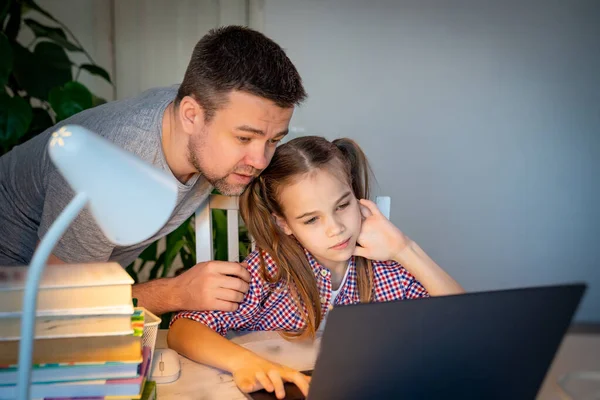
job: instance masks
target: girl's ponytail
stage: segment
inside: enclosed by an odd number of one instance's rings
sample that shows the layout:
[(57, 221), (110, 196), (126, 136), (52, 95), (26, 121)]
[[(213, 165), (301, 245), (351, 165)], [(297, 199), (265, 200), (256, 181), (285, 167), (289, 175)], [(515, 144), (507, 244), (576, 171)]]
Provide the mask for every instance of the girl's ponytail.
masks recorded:
[(342, 138), (332, 141), (342, 153), (345, 159), (349, 162), (350, 170), (350, 174), (352, 181), (352, 187), (356, 197), (359, 199), (364, 198), (369, 198), (370, 192), (370, 187), (369, 182), (371, 174), (370, 166), (364, 153), (362, 150), (354, 140), (347, 138)]

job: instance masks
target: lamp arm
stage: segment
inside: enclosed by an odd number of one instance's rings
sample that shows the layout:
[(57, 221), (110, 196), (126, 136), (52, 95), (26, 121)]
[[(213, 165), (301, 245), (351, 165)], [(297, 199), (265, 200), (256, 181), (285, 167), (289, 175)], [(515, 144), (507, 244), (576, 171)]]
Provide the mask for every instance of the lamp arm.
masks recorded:
[(22, 400), (29, 400), (29, 394), (32, 360), (32, 350), (35, 333), (35, 322), (38, 291), (40, 280), (48, 259), (59, 239), (88, 201), (88, 196), (84, 193), (78, 193), (71, 201), (54, 222), (40, 243), (29, 265), (23, 299), (23, 308), (21, 316), (21, 323), (19, 349), (17, 399)]

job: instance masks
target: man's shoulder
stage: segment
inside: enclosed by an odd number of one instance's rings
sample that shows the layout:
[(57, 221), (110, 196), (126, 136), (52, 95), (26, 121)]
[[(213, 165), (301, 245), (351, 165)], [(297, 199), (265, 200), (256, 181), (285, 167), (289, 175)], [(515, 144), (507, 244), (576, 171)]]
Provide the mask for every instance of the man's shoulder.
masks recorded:
[(118, 108), (124, 108), (136, 112), (145, 112), (148, 110), (164, 108), (175, 99), (179, 86), (180, 85), (171, 85), (171, 86), (151, 88), (144, 91), (136, 96), (123, 99), (108, 103), (104, 105), (113, 103), (114, 106)]
[(175, 98), (177, 91), (177, 86), (156, 88), (149, 89), (134, 97), (111, 101), (101, 105), (80, 112), (61, 122), (60, 125), (69, 124), (75, 124), (83, 126), (103, 136), (108, 136), (108, 133), (114, 131), (114, 127), (130, 127), (147, 128), (152, 127), (156, 122), (157, 118), (164, 110)]
[[(141, 155), (156, 148), (155, 144), (159, 140), (162, 127), (162, 116), (166, 108), (175, 98), (177, 91), (177, 86), (149, 89), (135, 97), (112, 101), (81, 112), (61, 122), (44, 133), (49, 134), (60, 127), (67, 124), (80, 125), (114, 143), (125, 150)], [(154, 154), (146, 154), (141, 157), (150, 161), (154, 158)]]
[(174, 100), (178, 91), (179, 85), (170, 85), (172, 86), (156, 87), (147, 89), (136, 95), (123, 98), (107, 102), (89, 110), (101, 110), (104, 108), (109, 108), (122, 109), (122, 108), (139, 110), (147, 108), (147, 105), (152, 104), (157, 104), (168, 103)]

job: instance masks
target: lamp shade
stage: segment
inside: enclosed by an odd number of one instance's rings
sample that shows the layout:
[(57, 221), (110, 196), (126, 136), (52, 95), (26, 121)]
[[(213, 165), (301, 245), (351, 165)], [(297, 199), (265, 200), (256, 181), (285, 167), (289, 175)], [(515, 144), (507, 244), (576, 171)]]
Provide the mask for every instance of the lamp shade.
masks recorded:
[(52, 134), (49, 145), (49, 155), (60, 172), (76, 193), (85, 193), (88, 199), (88, 205), (100, 228), (109, 240), (118, 245), (131, 245), (146, 240), (158, 231), (168, 220), (175, 206), (177, 198), (177, 186), (172, 177), (87, 129), (76, 125), (65, 125)]

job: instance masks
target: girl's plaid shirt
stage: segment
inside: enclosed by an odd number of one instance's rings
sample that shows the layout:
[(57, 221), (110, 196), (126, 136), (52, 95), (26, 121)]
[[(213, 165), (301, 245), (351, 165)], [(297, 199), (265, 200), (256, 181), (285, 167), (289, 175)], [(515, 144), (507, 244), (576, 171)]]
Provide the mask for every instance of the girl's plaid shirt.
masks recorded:
[[(229, 330), (244, 331), (300, 331), (306, 325), (284, 280), (271, 284), (261, 277), (259, 251), (255, 250), (245, 259), (251, 276), (249, 290), (235, 312), (208, 311), (203, 312), (193, 311), (181, 311), (172, 318), (171, 323), (180, 318), (187, 318), (200, 322), (224, 336)], [(372, 261), (374, 281), (373, 288), (374, 295), (372, 301), (377, 302), (410, 299), (429, 296), (425, 288), (403, 267), (395, 261)], [(319, 290), (323, 316), (336, 305), (356, 304), (360, 302), (357, 284), (357, 277), (354, 256), (349, 262), (349, 271), (336, 298), (332, 299), (331, 273), (316, 260), (309, 252), (305, 250), (306, 256), (313, 270)], [(268, 253), (262, 251), (268, 276), (273, 276), (277, 271), (277, 265)]]

